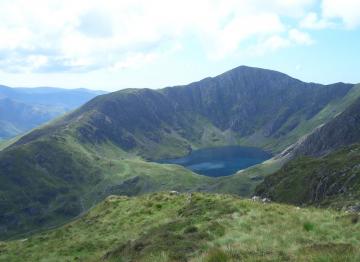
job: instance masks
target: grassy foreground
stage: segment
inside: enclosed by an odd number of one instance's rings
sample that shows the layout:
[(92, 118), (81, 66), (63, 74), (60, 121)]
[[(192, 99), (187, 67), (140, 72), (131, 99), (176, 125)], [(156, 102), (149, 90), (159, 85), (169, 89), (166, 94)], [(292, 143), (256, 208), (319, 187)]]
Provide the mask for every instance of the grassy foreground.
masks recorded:
[(360, 261), (360, 224), (358, 215), (322, 209), (300, 209), (293, 206), (255, 202), (228, 195), (195, 193), (189, 194), (154, 193), (137, 197), (111, 196), (95, 207), (82, 217), (60, 228), (34, 235), (30, 238), (0, 243), (0, 261), (194, 261), (212, 261), (216, 262), (231, 261)]

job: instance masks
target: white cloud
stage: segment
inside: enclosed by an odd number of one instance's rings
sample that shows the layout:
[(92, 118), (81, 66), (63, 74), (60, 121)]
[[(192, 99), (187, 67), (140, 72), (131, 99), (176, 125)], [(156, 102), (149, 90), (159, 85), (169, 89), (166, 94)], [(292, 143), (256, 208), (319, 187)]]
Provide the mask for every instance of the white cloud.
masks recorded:
[(123, 69), (138, 67), (142, 65), (143, 64), (150, 63), (156, 59), (158, 55), (159, 54), (153, 53), (144, 54), (142, 53), (138, 53), (134, 54), (131, 54), (125, 59), (116, 63), (110, 68), (108, 69), (112, 70)]
[(256, 45), (249, 48), (249, 53), (256, 55), (263, 55), (269, 52), (273, 52), (281, 48), (285, 48), (290, 46), (292, 42), (288, 39), (284, 37), (277, 35), (273, 35), (261, 41)]
[(313, 12), (309, 12), (300, 22), (300, 26), (301, 28), (312, 29), (323, 29), (328, 28), (333, 26), (335, 25), (331, 22), (323, 18), (320, 18), (317, 13)]
[(337, 18), (342, 20), (346, 28), (351, 29), (356, 28), (354, 27), (360, 26), (360, 0), (322, 0), (322, 14), (325, 19), (335, 19)]
[(279, 49), (285, 48), (296, 45), (310, 45), (314, 43), (310, 35), (306, 33), (293, 28), (288, 31), (285, 35), (272, 35), (266, 38), (259, 41), (257, 45), (250, 47), (250, 53), (256, 55), (263, 55), (269, 52), (273, 52)]
[(309, 45), (313, 44), (313, 41), (308, 33), (303, 32), (296, 29), (291, 29), (289, 32), (289, 38), (293, 43), (303, 45)]
[(270, 35), (274, 33), (283, 32), (285, 29), (278, 16), (270, 14), (260, 14), (256, 16), (251, 16), (236, 18), (234, 19), (222, 28), (215, 31), (210, 35), (211, 39), (207, 40), (208, 42), (213, 44), (208, 46), (210, 53), (213, 58), (222, 58), (234, 52), (238, 47), (241, 42), (254, 36), (260, 37), (258, 36)]
[[(1, 0), (0, 5), (0, 68), (5, 71), (14, 72), (18, 71), (51, 72), (65, 71), (78, 72), (109, 68), (137, 67), (153, 61), (172, 50), (179, 50), (174, 47), (180, 44), (186, 45), (187, 39), (196, 39), (211, 58), (222, 59), (236, 52), (243, 43), (249, 40), (256, 40), (266, 39), (264, 44), (274, 50), (290, 45), (284, 43), (289, 41), (293, 44), (308, 44), (311, 38), (301, 31), (290, 32), (290, 39), (283, 41), (275, 35), (286, 33), (288, 26), (283, 21), (283, 17), (298, 19), (308, 13), (308, 9), (317, 1), (313, 0), (277, 0), (272, 1), (254, 0), (185, 0), (179, 1), (157, 0), (109, 0), (105, 1), (95, 0)], [(327, 17), (338, 15), (327, 11)]]

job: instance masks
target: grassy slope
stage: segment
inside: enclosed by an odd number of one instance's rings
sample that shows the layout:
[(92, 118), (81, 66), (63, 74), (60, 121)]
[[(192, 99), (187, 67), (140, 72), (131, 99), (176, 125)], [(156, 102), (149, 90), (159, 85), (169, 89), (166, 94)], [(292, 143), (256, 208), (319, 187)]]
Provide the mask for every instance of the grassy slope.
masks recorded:
[(264, 183), (258, 186), (256, 190), (258, 194), (267, 195), (276, 201), (297, 204), (312, 204), (326, 206), (332, 206), (338, 208), (342, 208), (353, 205), (359, 205), (360, 193), (360, 171), (359, 167), (360, 159), (360, 145), (353, 145), (341, 149), (323, 157), (319, 158), (303, 157), (293, 160), (288, 163), (279, 171), (265, 179)]
[[(103, 199), (110, 194), (119, 194), (134, 195), (163, 190), (172, 190), (187, 191), (196, 190), (210, 179), (193, 173), (183, 167), (145, 162), (138, 158), (129, 156), (112, 145), (103, 145), (101, 151), (89, 146), (80, 145), (70, 136), (63, 136), (53, 139), (47, 138), (1, 152), (1, 169), (5, 172), (0, 178), (0, 205), (2, 212), (0, 216), (0, 225), (1, 239), (31, 230), (44, 228), (60, 224), (78, 215)], [(5, 175), (10, 167), (11, 173), (15, 173), (16, 177)]]
[(0, 261), (97, 261), (101, 260), (108, 261), (214, 261), (218, 262), (227, 261), (338, 261), (360, 261), (360, 224), (359, 215), (320, 209), (299, 209), (293, 206), (274, 204), (264, 204), (227, 195), (205, 194), (200, 193), (173, 195), (166, 193), (157, 193), (138, 197), (111, 196), (82, 217), (60, 228), (34, 235), (27, 239), (4, 242), (0, 242)]

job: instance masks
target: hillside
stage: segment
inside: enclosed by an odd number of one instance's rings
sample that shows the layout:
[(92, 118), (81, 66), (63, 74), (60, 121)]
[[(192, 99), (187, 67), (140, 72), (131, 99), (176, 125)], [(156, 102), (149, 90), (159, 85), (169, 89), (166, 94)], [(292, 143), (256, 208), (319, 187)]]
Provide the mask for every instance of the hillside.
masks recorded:
[(257, 189), (258, 194), (269, 196), (276, 201), (298, 204), (330, 205), (339, 208), (355, 208), (360, 205), (359, 201), (360, 193), (360, 176), (358, 167), (360, 160), (360, 101), (358, 98), (349, 108), (335, 118), (314, 131), (303, 140), (298, 143), (290, 150), (290, 154), (293, 160), (288, 163), (278, 172), (266, 178), (264, 182)]
[[(304, 155), (311, 156), (323, 156), (341, 147), (360, 142), (360, 99), (357, 98), (347, 109), (331, 121), (320, 127), (315, 130), (300, 143), (297, 144), (293, 151), (294, 156)], [(358, 84), (356, 88), (360, 87)]]
[(301, 157), (289, 162), (281, 169), (277, 172), (265, 178), (264, 182), (256, 188), (256, 194), (269, 197), (275, 201), (301, 205), (330, 206), (341, 209), (349, 209), (360, 210), (360, 175), (359, 171), (360, 153), (360, 146), (357, 144), (339, 150), (321, 158)]
[[(305, 83), (278, 72), (261, 69), (245, 67), (239, 67), (214, 78), (209, 78), (184, 86), (173, 87), (157, 90), (142, 89), (119, 91), (107, 96), (98, 97), (73, 114), (66, 120), (70, 123), (76, 119), (87, 117), (87, 123), (77, 130), (81, 136), (91, 143), (107, 140), (113, 141), (124, 150), (132, 151), (146, 158), (154, 159), (185, 154), (192, 148), (204, 147), (220, 145), (237, 144), (256, 146), (268, 149), (274, 152), (280, 152), (287, 146), (293, 143), (308, 131), (332, 118), (337, 113), (336, 104), (346, 100), (348, 92), (353, 90), (353, 85), (339, 83), (327, 86)], [(328, 106), (334, 110), (312, 126), (305, 127), (304, 123), (316, 118)]]
[(319, 125), (327, 122), (345, 109), (354, 98), (360, 94), (355, 86), (347, 84), (322, 85), (302, 82), (279, 72), (241, 66), (214, 78), (208, 78), (185, 86), (171, 87), (157, 90), (143, 89), (128, 89), (96, 97), (75, 111), (52, 123), (30, 132), (0, 152), (0, 232), (2, 238), (61, 223), (80, 214), (111, 194), (135, 195), (162, 190), (221, 192), (250, 196), (255, 186), (262, 181), (264, 175), (281, 167), (282, 161), (273, 161), (227, 178), (212, 179), (198, 175), (178, 166), (156, 164), (148, 161), (187, 154), (190, 150), (203, 147), (227, 145), (251, 145), (270, 150), (274, 153), (279, 152)]
[(207, 194), (180, 194), (157, 193), (138, 197), (111, 196), (91, 210), (85, 215), (68, 224), (56, 229), (36, 234), (28, 238), (14, 241), (0, 242), (0, 261), (120, 261), (200, 261), (312, 261), (358, 261), (360, 257), (359, 247), (360, 231), (359, 215), (320, 209), (302, 209), (292, 206), (255, 202), (227, 195)]
[(0, 86), (0, 139), (7, 139), (26, 132), (52, 119), (78, 107), (91, 99), (97, 95), (105, 92), (94, 91), (85, 89), (80, 89), (70, 90), (58, 88), (12, 88), (4, 86)]

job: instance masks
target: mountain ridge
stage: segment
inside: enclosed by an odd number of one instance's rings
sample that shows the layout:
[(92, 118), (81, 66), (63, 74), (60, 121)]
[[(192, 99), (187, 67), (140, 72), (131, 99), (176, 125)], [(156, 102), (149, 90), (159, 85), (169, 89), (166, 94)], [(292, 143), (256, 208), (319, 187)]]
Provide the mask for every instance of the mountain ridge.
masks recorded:
[[(260, 182), (269, 170), (279, 169), (281, 162), (267, 164), (246, 174), (240, 173), (226, 178), (212, 179), (198, 175), (178, 166), (156, 164), (149, 161), (167, 157), (185, 155), (193, 149), (212, 146), (235, 145), (252, 145), (279, 152), (320, 124), (327, 122), (348, 105), (348, 97), (353, 95), (353, 85), (349, 84), (322, 85), (304, 83), (281, 73), (274, 73), (269, 70), (241, 67), (217, 77), (205, 79), (185, 86), (164, 88), (160, 90), (142, 89), (129, 89), (98, 96), (73, 112), (49, 124), (28, 133), (0, 152), (0, 211), (1, 233), (6, 236), (52, 225), (68, 220), (94, 205), (109, 194), (137, 195), (162, 190), (224, 192), (249, 196), (254, 185)], [(253, 180), (254, 172), (260, 172), (262, 175)]]

